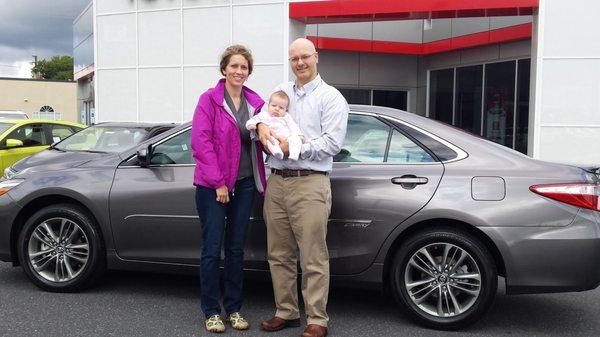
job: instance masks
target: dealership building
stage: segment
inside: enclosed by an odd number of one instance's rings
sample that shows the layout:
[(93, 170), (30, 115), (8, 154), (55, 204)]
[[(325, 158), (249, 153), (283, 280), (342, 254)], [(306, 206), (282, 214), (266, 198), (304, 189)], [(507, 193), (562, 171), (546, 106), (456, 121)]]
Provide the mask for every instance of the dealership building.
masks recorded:
[(579, 0), (343, 0), (321, 1), (218, 0), (95, 0), (74, 22), (74, 41), (75, 75), (80, 84), (80, 113), (87, 122), (115, 120), (140, 121), (186, 121), (191, 120), (199, 95), (219, 79), (219, 55), (229, 44), (242, 43), (252, 50), (255, 62), (254, 71), (247, 84), (265, 98), (278, 83), (292, 78), (287, 51), (289, 42), (299, 37), (311, 38), (319, 52), (319, 71), (326, 82), (338, 88), (351, 103), (390, 106), (449, 123), (534, 157), (546, 160), (575, 163), (600, 163), (600, 66), (600, 2)]

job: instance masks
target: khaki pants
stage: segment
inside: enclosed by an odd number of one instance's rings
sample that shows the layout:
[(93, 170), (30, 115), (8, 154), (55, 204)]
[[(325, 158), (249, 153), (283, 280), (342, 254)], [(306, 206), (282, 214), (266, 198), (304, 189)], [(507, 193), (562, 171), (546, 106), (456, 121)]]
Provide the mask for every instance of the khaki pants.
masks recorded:
[(329, 257), (326, 242), (327, 222), (331, 207), (331, 194), (329, 176), (317, 174), (300, 177), (284, 178), (273, 173), (269, 178), (265, 195), (264, 216), (267, 225), (268, 257), (274, 290), (274, 295), (277, 309), (276, 316), (287, 320), (299, 318), (297, 286), (297, 252), (299, 251), (300, 263), (302, 271), (302, 291), (308, 324), (317, 324), (326, 327), (329, 319), (326, 310), (329, 287)]

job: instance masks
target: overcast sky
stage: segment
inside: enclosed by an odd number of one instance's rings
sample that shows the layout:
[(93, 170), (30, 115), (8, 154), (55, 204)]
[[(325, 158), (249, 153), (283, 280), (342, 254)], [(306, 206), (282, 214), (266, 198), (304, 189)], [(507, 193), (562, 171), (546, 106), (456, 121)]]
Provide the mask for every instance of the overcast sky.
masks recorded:
[(56, 55), (72, 55), (73, 49), (73, 42), (72, 25), (74, 20), (92, 0), (0, 0), (0, 77), (30, 77), (30, 63), (33, 59), (32, 55), (37, 55), (39, 59), (48, 59)]

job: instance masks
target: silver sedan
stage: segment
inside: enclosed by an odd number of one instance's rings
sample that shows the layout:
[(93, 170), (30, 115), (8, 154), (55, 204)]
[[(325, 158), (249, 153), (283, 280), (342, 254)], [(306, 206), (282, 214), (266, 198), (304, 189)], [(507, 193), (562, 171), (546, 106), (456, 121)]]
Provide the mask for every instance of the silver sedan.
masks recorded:
[[(416, 322), (438, 329), (458, 329), (478, 320), (492, 304), (498, 285), (498, 276), (505, 277), (507, 294), (578, 291), (596, 288), (600, 282), (599, 176), (594, 169), (542, 162), (439, 122), (398, 110), (368, 106), (351, 106), (347, 135), (342, 151), (337, 155), (331, 175), (333, 203), (328, 232), (332, 281), (359, 287), (384, 287)], [(69, 151), (78, 148), (76, 144), (67, 144), (39, 153), (12, 166), (11, 178), (0, 181), (0, 259), (19, 265), (36, 285), (48, 291), (78, 291), (92, 285), (107, 268), (144, 271), (197, 272), (201, 247), (201, 229), (194, 205), (193, 162), (190, 145), (190, 127), (188, 123), (126, 150)], [(262, 218), (262, 203), (259, 197), (252, 216), (246, 244), (245, 263), (248, 272), (268, 276), (265, 223)]]

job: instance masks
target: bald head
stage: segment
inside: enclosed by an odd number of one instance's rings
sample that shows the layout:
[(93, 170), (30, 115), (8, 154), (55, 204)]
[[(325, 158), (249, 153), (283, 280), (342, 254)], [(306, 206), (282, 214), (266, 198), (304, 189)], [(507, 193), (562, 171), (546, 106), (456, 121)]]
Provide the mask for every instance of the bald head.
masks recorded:
[(318, 54), (314, 45), (311, 41), (305, 38), (300, 38), (293, 41), (289, 48), (290, 65), (296, 77), (296, 81), (297, 85), (302, 86), (316, 78), (318, 74), (317, 70)]
[(289, 48), (291, 53), (292, 50), (304, 49), (313, 53), (317, 51), (312, 41), (309, 40), (305, 38), (298, 38), (292, 42)]

